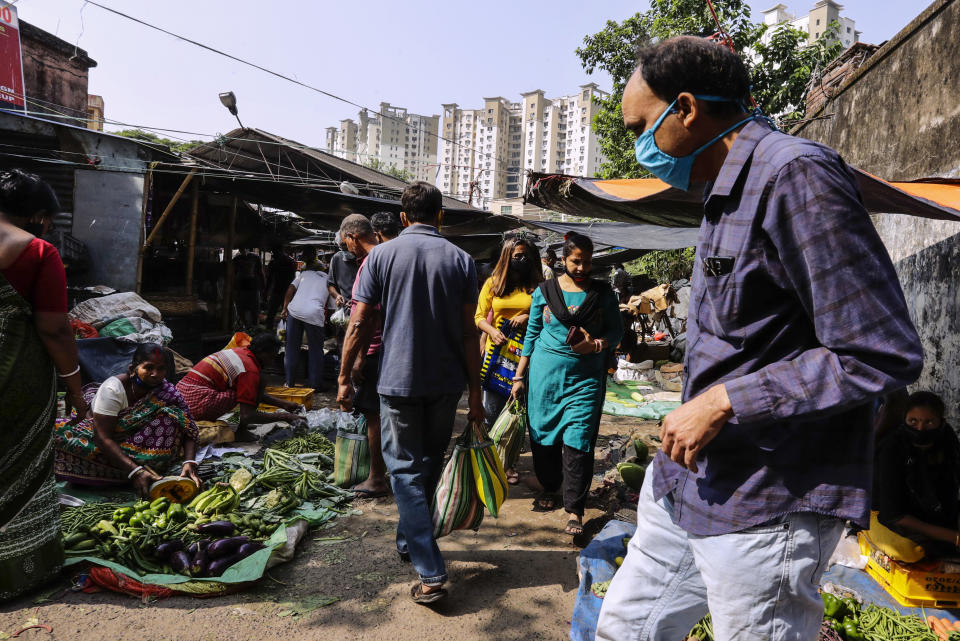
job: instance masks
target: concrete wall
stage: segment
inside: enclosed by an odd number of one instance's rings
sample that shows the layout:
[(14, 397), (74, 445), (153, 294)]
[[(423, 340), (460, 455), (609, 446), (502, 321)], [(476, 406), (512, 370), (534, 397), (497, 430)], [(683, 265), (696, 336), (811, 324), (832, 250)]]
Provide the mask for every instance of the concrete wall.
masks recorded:
[[(822, 142), (838, 150), (849, 163), (889, 180), (911, 180), (928, 176), (960, 178), (960, 38), (960, 0), (937, 0), (880, 50), (848, 82), (843, 89), (815, 115), (833, 114), (831, 119), (811, 122), (793, 132), (797, 135)], [(929, 389), (943, 395), (951, 418), (960, 418), (960, 323), (960, 222), (936, 221), (896, 215), (879, 215), (873, 220), (894, 262), (924, 348), (926, 365), (916, 388)]]
[(48, 118), (79, 126), (87, 125), (76, 118), (86, 118), (88, 99), (88, 69), (98, 64), (88, 57), (85, 51), (49, 33), (21, 20), (21, 44), (25, 90), (28, 101), (27, 107), (29, 111), (46, 112)]
[(144, 178), (142, 174), (102, 171), (77, 171), (75, 178), (75, 209), (73, 213), (73, 235), (85, 243), (91, 254), (91, 267), (81, 280), (84, 285), (106, 285), (121, 291), (135, 291), (139, 240), (141, 236), (142, 204)]

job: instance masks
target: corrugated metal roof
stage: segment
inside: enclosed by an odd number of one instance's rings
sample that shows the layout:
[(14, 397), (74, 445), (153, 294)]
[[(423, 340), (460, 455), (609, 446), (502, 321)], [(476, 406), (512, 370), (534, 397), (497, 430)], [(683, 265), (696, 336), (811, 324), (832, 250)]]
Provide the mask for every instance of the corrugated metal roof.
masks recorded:
[[(364, 195), (397, 199), (408, 183), (391, 175), (265, 131), (253, 128), (234, 129), (219, 139), (190, 150), (189, 155), (226, 169), (236, 169), (261, 174), (266, 178), (315, 182), (318, 188), (330, 188), (345, 180), (359, 188)], [(459, 200), (444, 195), (443, 206), (445, 210), (481, 211)]]

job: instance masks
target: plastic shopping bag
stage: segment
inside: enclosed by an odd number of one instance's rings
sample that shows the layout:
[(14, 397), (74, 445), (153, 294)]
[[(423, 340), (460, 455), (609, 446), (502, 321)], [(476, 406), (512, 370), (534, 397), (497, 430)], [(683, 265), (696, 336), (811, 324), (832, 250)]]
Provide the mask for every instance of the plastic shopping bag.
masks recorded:
[(527, 413), (526, 408), (519, 400), (515, 400), (511, 403), (508, 403), (494, 423), (490, 431), (490, 437), (494, 444), (504, 469), (510, 469), (515, 467), (522, 449), (524, 436), (527, 424)]
[(508, 495), (508, 486), (504, 469), (499, 456), (492, 440), (487, 437), (482, 424), (475, 423), (466, 430), (474, 432), (474, 442), (470, 448), (470, 455), (475, 484), (479, 500), (485, 505), (494, 518), (498, 517), (499, 510)]
[(340, 307), (330, 316), (330, 323), (337, 327), (346, 327), (349, 321), (350, 316), (348, 307), (344, 306), (345, 307)]
[(443, 471), (433, 499), (433, 511), (434, 537), (439, 538), (445, 536), (458, 529), (478, 529), (484, 516), (483, 505), (479, 500), (473, 478), (473, 472), (471, 464), (471, 445), (475, 438), (473, 430), (468, 428), (457, 440), (454, 450)]
[(340, 487), (349, 488), (366, 480), (370, 470), (370, 452), (366, 426), (366, 421), (361, 419), (357, 424), (357, 429), (338, 429), (335, 444), (334, 469), (334, 484)]

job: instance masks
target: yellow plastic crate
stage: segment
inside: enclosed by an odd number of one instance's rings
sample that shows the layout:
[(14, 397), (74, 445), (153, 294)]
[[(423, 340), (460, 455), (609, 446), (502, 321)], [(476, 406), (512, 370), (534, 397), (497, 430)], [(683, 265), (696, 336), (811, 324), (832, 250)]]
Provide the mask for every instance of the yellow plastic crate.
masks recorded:
[(866, 572), (878, 582), (899, 604), (910, 607), (933, 607), (939, 609), (953, 609), (960, 608), (960, 573), (941, 573), (936, 571), (939, 567), (938, 563), (923, 562), (908, 564), (893, 560), (875, 546), (865, 531), (860, 531), (857, 536), (861, 554), (868, 557)]
[[(308, 410), (312, 409), (313, 398), (314, 392), (313, 388), (299, 387), (289, 387), (277, 386), (275, 387), (266, 387), (265, 392), (269, 395), (287, 401), (291, 401), (299, 404), (303, 406)], [(269, 406), (261, 405), (261, 407), (273, 407)]]

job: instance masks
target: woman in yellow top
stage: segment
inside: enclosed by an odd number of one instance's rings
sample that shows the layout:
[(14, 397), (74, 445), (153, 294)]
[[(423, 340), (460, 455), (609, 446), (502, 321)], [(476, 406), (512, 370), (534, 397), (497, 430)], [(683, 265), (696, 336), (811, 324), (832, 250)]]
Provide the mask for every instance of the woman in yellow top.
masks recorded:
[[(475, 319), (477, 327), (487, 334), (487, 344), (503, 345), (508, 339), (507, 334), (516, 333), (521, 343), (525, 331), (530, 309), (532, 293), (543, 279), (539, 252), (533, 242), (524, 237), (515, 237), (505, 241), (498, 261), (490, 278), (486, 280), (480, 292)], [(483, 398), (487, 429), (491, 427), (505, 406), (508, 396), (484, 387)], [(515, 485), (520, 477), (514, 469), (506, 469), (507, 481)], [(493, 323), (487, 321), (492, 309)]]

